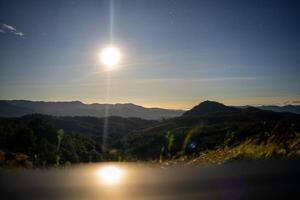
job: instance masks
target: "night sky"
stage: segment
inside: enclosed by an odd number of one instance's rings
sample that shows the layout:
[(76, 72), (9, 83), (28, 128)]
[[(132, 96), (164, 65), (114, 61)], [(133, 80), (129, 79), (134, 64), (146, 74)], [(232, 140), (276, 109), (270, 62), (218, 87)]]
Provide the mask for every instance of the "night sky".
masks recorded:
[[(231, 105), (244, 105), (300, 103), (300, 1), (256, 0), (243, 1), (219, 0), (115, 0), (111, 2), (107, 0), (66, 0), (62, 1), (0, 0), (0, 99), (19, 99), (57, 101), (65, 101), (78, 100), (87, 103), (122, 103), (129, 102), (150, 107), (189, 108), (203, 100), (214, 100)], [(98, 55), (101, 49), (111, 42), (121, 50), (123, 57), (118, 69), (109, 72), (104, 71)]]

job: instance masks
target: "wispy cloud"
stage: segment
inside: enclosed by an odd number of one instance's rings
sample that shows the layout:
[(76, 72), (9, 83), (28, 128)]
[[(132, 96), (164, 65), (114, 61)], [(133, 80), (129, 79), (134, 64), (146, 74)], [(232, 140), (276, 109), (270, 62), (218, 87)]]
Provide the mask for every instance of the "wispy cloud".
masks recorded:
[(12, 31), (16, 31), (16, 29), (12, 26), (6, 24), (2, 24), (2, 27), (7, 30)]
[(24, 33), (19, 31), (14, 27), (10, 25), (6, 24), (0, 24), (0, 33), (10, 33), (22, 38), (24, 38)]

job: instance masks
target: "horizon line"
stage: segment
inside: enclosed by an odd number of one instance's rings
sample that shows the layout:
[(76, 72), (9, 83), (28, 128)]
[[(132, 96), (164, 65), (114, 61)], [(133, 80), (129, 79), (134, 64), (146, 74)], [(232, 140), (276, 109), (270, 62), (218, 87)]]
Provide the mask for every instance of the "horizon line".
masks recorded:
[(188, 108), (176, 108), (172, 107), (156, 106), (142, 104), (138, 103), (130, 102), (91, 102), (79, 100), (42, 100), (24, 99), (0, 99), (0, 101), (25, 101), (36, 102), (55, 103), (64, 103), (79, 102), (85, 105), (91, 105), (95, 104), (102, 105), (115, 105), (119, 104), (123, 105), (130, 104), (137, 106), (140, 106), (145, 108), (154, 109), (162, 109), (177, 110), (181, 110), (183, 111), (191, 109), (195, 106), (205, 101), (212, 101), (221, 103), (227, 106), (239, 107), (246, 106), (251, 106), (255, 107), (264, 106), (280, 106), (280, 107), (289, 105), (298, 106), (300, 105), (300, 101), (296, 100), (286, 101), (281, 103), (261, 104), (243, 104), (235, 105), (229, 104), (231, 105), (226, 104), (221, 101), (215, 100), (201, 100), (197, 103), (192, 105)]

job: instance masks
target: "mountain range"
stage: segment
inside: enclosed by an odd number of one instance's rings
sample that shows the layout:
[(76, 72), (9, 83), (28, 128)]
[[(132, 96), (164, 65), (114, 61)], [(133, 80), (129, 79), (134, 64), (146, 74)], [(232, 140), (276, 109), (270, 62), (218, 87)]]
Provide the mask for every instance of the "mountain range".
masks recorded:
[(279, 112), (287, 112), (300, 114), (300, 105), (273, 106), (269, 105), (256, 107), (245, 106), (241, 107), (226, 106), (220, 103), (211, 101), (205, 101), (196, 106), (192, 109), (188, 111), (167, 109), (157, 108), (147, 108), (130, 103), (120, 104), (100, 104), (96, 103), (92, 104), (85, 104), (79, 101), (61, 102), (28, 101), (26, 100), (0, 100), (0, 117), (19, 117), (30, 114), (43, 114), (57, 116), (81, 116), (104, 117), (109, 116), (132, 117), (154, 120), (159, 120), (165, 118), (169, 118), (188, 115), (203, 114), (213, 112), (236, 112), (243, 108), (251, 109), (258, 108), (264, 110)]
[[(155, 160), (191, 158), (207, 162), (221, 162), (234, 159), (249, 159), (294, 156), (300, 156), (300, 115), (287, 112), (275, 112), (248, 106), (242, 107), (234, 107), (211, 101), (204, 101), (179, 116), (158, 121), (138, 118), (114, 116), (103, 118), (88, 116), (65, 116), (89, 106), (80, 102), (52, 102), (0, 101), (2, 115), (15, 114), (21, 115), (26, 112), (41, 111), (48, 114), (31, 114), (20, 117), (0, 117), (0, 153), (15, 152), (27, 155), (34, 166), (56, 165), (68, 163), (89, 162), (115, 160)], [(129, 108), (135, 108), (139, 106), (130, 104)], [(109, 107), (120, 106), (125, 106), (117, 104)], [(55, 116), (49, 115), (49, 112), (54, 113)], [(7, 164), (12, 163), (8, 159)], [(0, 157), (0, 167), (2, 162)]]
[(147, 108), (133, 104), (129, 103), (123, 104), (85, 104), (79, 101), (63, 102), (48, 102), (38, 101), (16, 100), (0, 100), (0, 117), (19, 117), (30, 114), (43, 114), (57, 116), (85, 116), (102, 117), (113, 116), (128, 117), (132, 117), (155, 120), (180, 116), (184, 111), (182, 110), (176, 110), (157, 108)]
[(290, 105), (280, 106), (270, 105), (264, 105), (266, 106), (261, 106), (257, 107), (263, 110), (268, 110), (278, 112), (288, 112), (293, 113), (300, 114), (300, 105)]

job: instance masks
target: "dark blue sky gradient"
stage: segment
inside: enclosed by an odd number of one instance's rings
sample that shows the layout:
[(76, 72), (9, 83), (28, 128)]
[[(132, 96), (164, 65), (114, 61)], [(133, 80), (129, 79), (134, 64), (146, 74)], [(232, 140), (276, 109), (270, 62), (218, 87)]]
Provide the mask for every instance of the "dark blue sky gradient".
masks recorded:
[[(188, 108), (205, 99), (211, 99), (234, 105), (253, 104), (276, 104), (300, 102), (300, 5), (299, 1), (269, 0), (234, 1), (194, 0), (114, 0), (113, 42), (122, 50), (124, 59), (119, 69), (108, 74), (103, 71), (97, 55), (101, 48), (110, 42), (110, 0), (31, 1), (0, 0), (0, 24), (9, 24), (24, 34), (24, 38), (8, 32), (0, 34), (0, 99), (64, 100), (80, 100), (86, 102), (131, 102), (148, 106), (154, 106), (178, 108)], [(107, 87), (111, 89), (107, 97)], [(110, 80), (109, 86), (107, 81), (108, 75)]]

